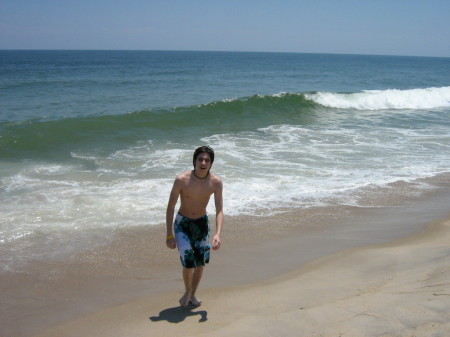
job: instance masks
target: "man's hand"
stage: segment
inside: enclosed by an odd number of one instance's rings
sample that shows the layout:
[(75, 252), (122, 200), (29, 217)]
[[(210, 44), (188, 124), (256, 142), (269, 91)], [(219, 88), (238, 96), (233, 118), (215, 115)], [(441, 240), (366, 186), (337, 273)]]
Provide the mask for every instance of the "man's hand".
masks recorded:
[(174, 238), (173, 237), (169, 239), (166, 239), (166, 243), (167, 247), (171, 249), (175, 249), (176, 247), (176, 242)]
[(212, 245), (212, 249), (214, 250), (218, 250), (220, 248), (221, 244), (221, 240), (220, 235), (216, 234), (213, 239)]

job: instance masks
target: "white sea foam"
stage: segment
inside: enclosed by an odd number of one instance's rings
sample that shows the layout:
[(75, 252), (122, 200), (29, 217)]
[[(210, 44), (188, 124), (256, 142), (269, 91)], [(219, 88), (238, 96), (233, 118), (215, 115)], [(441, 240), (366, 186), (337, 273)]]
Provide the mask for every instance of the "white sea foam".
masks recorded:
[[(216, 149), (216, 160), (211, 170), (222, 177), (224, 182), (224, 208), (227, 215), (251, 215), (272, 214), (279, 208), (293, 207), (300, 208), (323, 205), (360, 204), (359, 194), (362, 189), (369, 187), (386, 187), (395, 182), (409, 182), (447, 172), (450, 166), (450, 141), (448, 127), (441, 111), (428, 111), (416, 110), (413, 114), (384, 111), (365, 114), (348, 110), (336, 112), (326, 110), (326, 119), (319, 115), (317, 123), (302, 125), (273, 125), (251, 131), (217, 134), (200, 139)], [(163, 144), (139, 143), (104, 156), (73, 152), (70, 163), (29, 162), (2, 166), (3, 174), (0, 181), (1, 213), (0, 244), (22, 247), (23, 252), (31, 251), (27, 245), (37, 236), (47, 241), (54, 237), (66, 237), (66, 233), (94, 233), (100, 229), (136, 226), (161, 225), (165, 223), (165, 210), (169, 193), (176, 174), (192, 168), (192, 145), (167, 142)], [(207, 212), (214, 213), (214, 202), (210, 202)], [(68, 249), (79, 243), (66, 244)]]
[[(450, 147), (447, 128), (419, 129), (399, 127), (379, 128), (346, 128), (332, 124), (310, 127), (291, 125), (274, 125), (257, 130), (230, 134), (219, 134), (201, 139), (216, 149), (217, 157), (212, 170), (224, 178), (225, 212), (229, 215), (270, 213), (276, 207), (306, 207), (324, 204), (330, 201), (345, 203), (352, 199), (357, 189), (368, 185), (383, 186), (396, 181), (410, 181), (448, 171), (449, 164), (448, 153)], [(117, 151), (106, 157), (83, 156), (83, 165), (32, 163), (23, 167), (16, 173), (2, 178), (1, 183), (3, 194), (1, 209), (3, 217), (3, 241), (13, 240), (40, 228), (54, 229), (63, 228), (69, 229), (151, 225), (163, 224), (168, 196), (175, 174), (191, 168), (192, 150), (181, 144), (168, 144), (164, 147), (145, 146), (141, 145)], [(214, 213), (214, 202), (210, 203), (208, 210)]]
[(324, 106), (333, 108), (346, 109), (369, 110), (404, 109), (431, 109), (450, 106), (450, 87), (441, 87), (439, 88), (431, 88), (404, 90), (369, 90), (358, 93), (345, 94), (343, 93), (319, 92), (314, 94), (306, 94), (306, 97)]

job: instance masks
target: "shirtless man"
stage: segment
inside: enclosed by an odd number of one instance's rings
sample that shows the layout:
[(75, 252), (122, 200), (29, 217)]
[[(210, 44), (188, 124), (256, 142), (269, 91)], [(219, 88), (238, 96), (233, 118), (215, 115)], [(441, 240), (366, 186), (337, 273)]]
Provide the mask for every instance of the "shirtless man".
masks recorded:
[[(223, 223), (223, 202), (222, 193), (223, 187), (221, 178), (211, 173), (210, 170), (214, 160), (214, 152), (209, 146), (202, 146), (195, 150), (193, 158), (194, 170), (185, 172), (176, 177), (170, 195), (166, 215), (167, 234), (166, 243), (168, 248), (174, 249), (178, 246), (181, 262), (183, 266), (183, 278), (186, 291), (179, 301), (182, 306), (186, 307), (190, 303), (195, 306), (201, 305), (201, 301), (197, 299), (195, 295), (201, 279), (204, 265), (209, 262), (210, 248), (217, 250), (221, 245), (221, 234)], [(209, 223), (206, 208), (212, 194), (214, 194), (216, 217), (216, 232), (211, 243), (209, 241)], [(181, 197), (181, 205), (174, 221), (174, 212), (179, 196)]]

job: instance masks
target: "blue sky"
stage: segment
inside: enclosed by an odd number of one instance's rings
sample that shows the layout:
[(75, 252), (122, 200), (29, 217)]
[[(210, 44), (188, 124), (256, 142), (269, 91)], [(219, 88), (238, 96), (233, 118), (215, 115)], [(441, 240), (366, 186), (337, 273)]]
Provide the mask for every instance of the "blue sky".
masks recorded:
[(450, 0), (285, 0), (163, 0), (159, 1), (147, 0), (108, 1), (104, 0), (0, 0), (0, 49), (100, 49), (254, 51), (369, 54), (433, 56), (450, 57)]

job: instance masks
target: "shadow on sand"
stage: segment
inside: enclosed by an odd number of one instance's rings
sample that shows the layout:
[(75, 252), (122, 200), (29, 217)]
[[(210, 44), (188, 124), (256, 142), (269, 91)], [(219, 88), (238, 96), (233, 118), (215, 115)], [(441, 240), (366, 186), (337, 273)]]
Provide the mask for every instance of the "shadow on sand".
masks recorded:
[(148, 318), (154, 322), (162, 321), (166, 321), (172, 323), (179, 323), (183, 321), (188, 317), (193, 316), (200, 315), (199, 322), (203, 322), (207, 321), (207, 311), (203, 310), (197, 311), (192, 311), (198, 307), (190, 306), (186, 307), (178, 306), (179, 307), (174, 307), (166, 309), (160, 312), (158, 316), (152, 316)]

